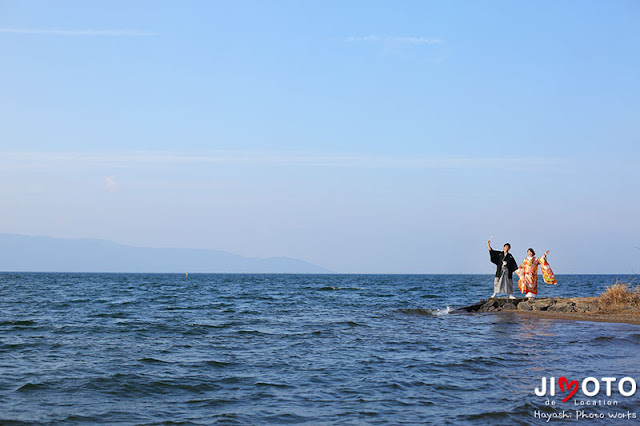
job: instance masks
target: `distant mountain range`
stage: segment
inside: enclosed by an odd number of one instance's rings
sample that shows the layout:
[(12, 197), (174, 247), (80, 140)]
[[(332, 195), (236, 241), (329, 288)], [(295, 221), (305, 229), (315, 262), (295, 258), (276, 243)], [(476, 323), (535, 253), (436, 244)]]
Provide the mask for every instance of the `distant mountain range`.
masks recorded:
[(8, 234), (0, 234), (0, 271), (59, 272), (161, 272), (240, 273), (330, 273), (324, 268), (298, 259), (283, 257), (259, 258), (245, 257), (222, 251), (198, 249), (132, 247), (104, 240), (80, 239), (82, 240)]

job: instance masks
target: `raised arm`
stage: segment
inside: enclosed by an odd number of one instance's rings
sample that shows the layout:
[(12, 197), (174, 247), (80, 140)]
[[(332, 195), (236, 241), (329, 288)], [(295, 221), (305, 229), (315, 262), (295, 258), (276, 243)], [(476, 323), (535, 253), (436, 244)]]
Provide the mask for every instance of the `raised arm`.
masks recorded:
[(491, 262), (497, 265), (500, 262), (499, 255), (501, 252), (493, 250), (490, 244), (491, 238), (487, 241), (488, 250), (489, 248), (490, 260)]
[(543, 264), (547, 263), (547, 261), (546, 257), (549, 252), (549, 250), (547, 250), (544, 254), (535, 260), (536, 264), (536, 265), (541, 264), (545, 265)]

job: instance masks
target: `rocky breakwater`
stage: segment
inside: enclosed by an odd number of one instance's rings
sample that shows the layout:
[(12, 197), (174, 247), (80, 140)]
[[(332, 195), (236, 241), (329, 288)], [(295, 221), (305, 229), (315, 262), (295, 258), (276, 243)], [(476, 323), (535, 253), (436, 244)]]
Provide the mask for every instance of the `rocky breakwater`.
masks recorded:
[(548, 298), (544, 297), (531, 299), (521, 298), (512, 299), (504, 298), (491, 298), (483, 300), (475, 304), (457, 309), (458, 312), (483, 313), (515, 312), (539, 317), (593, 321), (622, 322), (640, 324), (640, 307), (634, 305), (611, 307), (603, 306), (599, 297), (575, 298)]
[(459, 309), (468, 312), (478, 312), (521, 311), (576, 312), (581, 313), (592, 312), (596, 312), (600, 309), (596, 298), (535, 298), (531, 299), (521, 298), (512, 299), (504, 298), (490, 298), (473, 305), (461, 308)]

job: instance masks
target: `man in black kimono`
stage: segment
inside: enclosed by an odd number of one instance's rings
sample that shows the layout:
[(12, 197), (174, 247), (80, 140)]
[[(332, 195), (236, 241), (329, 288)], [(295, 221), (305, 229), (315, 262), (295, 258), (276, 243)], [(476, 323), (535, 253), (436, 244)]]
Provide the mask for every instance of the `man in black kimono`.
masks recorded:
[(494, 294), (490, 297), (495, 297), (501, 293), (509, 295), (509, 299), (516, 299), (513, 295), (513, 273), (518, 267), (517, 263), (509, 251), (511, 247), (509, 243), (504, 244), (503, 251), (498, 251), (491, 249), (490, 240), (487, 243), (489, 250), (491, 262), (497, 265), (494, 281)]

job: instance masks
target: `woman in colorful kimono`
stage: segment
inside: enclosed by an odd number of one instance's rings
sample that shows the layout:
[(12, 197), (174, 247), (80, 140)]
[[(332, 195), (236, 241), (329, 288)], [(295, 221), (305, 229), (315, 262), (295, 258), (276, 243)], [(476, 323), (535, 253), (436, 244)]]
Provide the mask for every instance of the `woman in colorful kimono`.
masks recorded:
[(545, 283), (552, 285), (557, 284), (557, 281), (547, 261), (546, 257), (550, 250), (547, 250), (543, 256), (539, 258), (535, 258), (535, 252), (532, 248), (528, 248), (528, 257), (524, 259), (519, 269), (514, 272), (519, 276), (518, 287), (522, 293), (526, 295), (527, 298), (535, 298), (537, 294), (537, 275), (538, 265), (541, 269)]

